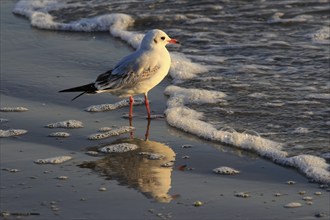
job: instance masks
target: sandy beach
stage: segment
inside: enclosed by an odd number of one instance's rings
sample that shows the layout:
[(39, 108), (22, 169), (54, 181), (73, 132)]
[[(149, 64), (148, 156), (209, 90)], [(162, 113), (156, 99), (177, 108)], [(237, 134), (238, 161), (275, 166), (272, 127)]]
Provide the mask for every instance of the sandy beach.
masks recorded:
[[(107, 33), (84, 33), (45, 31), (32, 28), (27, 20), (12, 14), (15, 1), (1, 1), (1, 107), (23, 107), (29, 110), (21, 112), (1, 112), (1, 130), (23, 129), (28, 132), (20, 136), (1, 138), (1, 179), (0, 210), (3, 219), (214, 219), (319, 219), (329, 219), (330, 190), (318, 183), (310, 183), (307, 178), (295, 169), (277, 165), (260, 157), (254, 153), (199, 139), (169, 126), (164, 118), (157, 118), (150, 121), (149, 129), (144, 106), (134, 106), (135, 117), (131, 120), (135, 131), (99, 140), (88, 140), (89, 136), (96, 133), (103, 127), (119, 128), (130, 125), (129, 120), (121, 117), (128, 112), (128, 106), (111, 111), (90, 113), (84, 110), (89, 106), (117, 102), (122, 100), (108, 94), (83, 96), (71, 103), (74, 94), (61, 94), (57, 91), (93, 81), (97, 75), (110, 69), (119, 59), (133, 51), (131, 47)], [(162, 93), (171, 80), (167, 79), (149, 93), (152, 114), (162, 115), (166, 107), (167, 97)], [(101, 147), (120, 143), (129, 143), (137, 146), (138, 150), (121, 153), (91, 155), (89, 151), (96, 152)], [(83, 123), (83, 128), (46, 128), (47, 124), (75, 119)], [(36, 164), (35, 160), (55, 157), (68, 156), (73, 158), (61, 164)], [(239, 171), (239, 175), (217, 175), (211, 170), (222, 166), (230, 167)], [(69, 132), (69, 138), (50, 137), (51, 132)], [(300, 203), (301, 207), (291, 208), (284, 207), (291, 202)], [(156, 159), (151, 158), (150, 153), (162, 156)], [(144, 140), (147, 129), (149, 131), (148, 140)], [(163, 167), (169, 162), (173, 162), (173, 166)]]

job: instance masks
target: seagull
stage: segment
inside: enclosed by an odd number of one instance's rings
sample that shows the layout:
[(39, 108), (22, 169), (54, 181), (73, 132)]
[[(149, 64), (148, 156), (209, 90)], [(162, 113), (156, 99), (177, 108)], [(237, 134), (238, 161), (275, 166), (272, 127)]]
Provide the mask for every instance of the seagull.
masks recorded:
[(166, 48), (166, 44), (179, 44), (179, 42), (175, 39), (170, 38), (164, 31), (158, 29), (154, 29), (147, 32), (137, 50), (131, 54), (123, 58), (116, 64), (114, 68), (98, 76), (94, 82), (85, 85), (59, 91), (60, 92), (83, 92), (72, 99), (72, 101), (84, 94), (91, 94), (107, 92), (118, 97), (129, 97), (129, 106), (130, 104), (129, 116), (130, 120), (133, 115), (133, 105), (134, 101), (133, 96), (141, 94), (144, 94), (146, 109), (147, 109), (148, 119), (150, 119), (150, 110), (148, 96), (148, 92), (162, 81), (168, 73), (170, 68), (171, 62), (170, 54)]

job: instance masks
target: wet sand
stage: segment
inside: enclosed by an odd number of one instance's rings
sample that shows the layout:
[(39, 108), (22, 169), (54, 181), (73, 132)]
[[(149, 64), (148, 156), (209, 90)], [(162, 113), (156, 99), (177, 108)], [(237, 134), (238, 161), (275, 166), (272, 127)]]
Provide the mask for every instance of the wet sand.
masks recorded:
[[(25, 219), (218, 219), (315, 219), (320, 214), (325, 215), (324, 219), (329, 218), (329, 191), (320, 188), (320, 184), (309, 183), (307, 178), (291, 168), (281, 167), (259, 157), (253, 153), (201, 140), (169, 126), (163, 118), (151, 120), (149, 128), (149, 140), (144, 140), (148, 125), (144, 106), (135, 106), (132, 124), (135, 129), (134, 133), (128, 133), (100, 140), (88, 140), (88, 136), (97, 132), (102, 127), (120, 127), (130, 125), (129, 121), (121, 116), (129, 111), (127, 107), (107, 112), (90, 113), (83, 110), (91, 105), (116, 102), (121, 100), (108, 94), (84, 96), (71, 103), (74, 94), (59, 94), (57, 91), (93, 81), (98, 74), (108, 70), (123, 56), (133, 51), (125, 43), (112, 37), (107, 33), (79, 33), (44, 31), (31, 28), (28, 21), (11, 13), (14, 1), (1, 1), (1, 107), (25, 107), (29, 110), (25, 112), (1, 112), (1, 118), (9, 120), (1, 123), (1, 129), (26, 129), (27, 133), (18, 137), (1, 138), (1, 211), (7, 220), (19, 217)], [(162, 114), (166, 107), (166, 98), (162, 93), (171, 80), (167, 79), (149, 93), (153, 114)], [(87, 152), (113, 143), (127, 143), (136, 144), (139, 148), (135, 151), (117, 154), (100, 154), (92, 157)], [(80, 120), (84, 127), (75, 129), (55, 128), (45, 128), (47, 124), (67, 120)], [(74, 158), (61, 164), (35, 164), (34, 160), (66, 155)], [(235, 175), (218, 175), (211, 171), (219, 166), (229, 166), (241, 172)], [(70, 133), (71, 137), (61, 138), (47, 136), (55, 131), (64, 131)], [(146, 155), (138, 155), (139, 151), (164, 155), (158, 160), (152, 160)], [(303, 205), (298, 208), (284, 208), (289, 202), (298, 202)], [(175, 159), (173, 167), (162, 167), (163, 164)], [(235, 195), (240, 192), (247, 194), (247, 198), (239, 197)], [(193, 206), (197, 200), (201, 202), (199, 206)], [(313, 198), (310, 202), (306, 196)], [(191, 147), (183, 148), (183, 144)], [(292, 180), (295, 184), (287, 184)], [(321, 195), (314, 194), (321, 191)]]

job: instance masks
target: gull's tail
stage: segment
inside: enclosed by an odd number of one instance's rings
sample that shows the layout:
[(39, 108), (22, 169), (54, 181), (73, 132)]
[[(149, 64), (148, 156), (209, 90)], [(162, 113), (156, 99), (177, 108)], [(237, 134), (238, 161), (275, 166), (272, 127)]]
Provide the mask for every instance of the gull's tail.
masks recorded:
[(91, 83), (89, 84), (77, 87), (72, 88), (59, 91), (60, 92), (82, 92), (82, 93), (72, 99), (72, 101), (76, 99), (86, 93), (96, 93), (96, 89), (97, 90), (95, 86), (94, 87), (94, 83)]

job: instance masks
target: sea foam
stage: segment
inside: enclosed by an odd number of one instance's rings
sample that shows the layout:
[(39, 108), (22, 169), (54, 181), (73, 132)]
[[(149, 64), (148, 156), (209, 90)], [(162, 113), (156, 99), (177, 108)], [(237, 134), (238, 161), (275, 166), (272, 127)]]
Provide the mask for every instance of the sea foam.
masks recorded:
[(313, 33), (309, 34), (306, 35), (306, 37), (311, 39), (313, 42), (321, 44), (330, 44), (330, 28), (329, 26), (325, 26), (318, 30)]
[(89, 140), (97, 140), (104, 139), (109, 137), (116, 136), (126, 133), (128, 133), (134, 130), (135, 130), (135, 128), (130, 126), (124, 126), (119, 128), (111, 130), (110, 130), (106, 132), (102, 133), (97, 133), (93, 134), (88, 137)]
[(22, 135), (28, 132), (26, 131), (28, 130), (18, 129), (10, 129), (8, 130), (0, 130), (0, 138), (9, 137)]
[(64, 23), (55, 21), (53, 16), (49, 12), (53, 10), (57, 10), (61, 8), (69, 7), (73, 7), (80, 3), (72, 4), (59, 3), (59, 2), (55, 0), (20, 0), (15, 6), (13, 13), (27, 17), (30, 21), (32, 26), (41, 29), (55, 30), (68, 31), (81, 31), (85, 32), (100, 31), (108, 31), (112, 26), (111, 30), (112, 34), (116, 36), (117, 32), (124, 29), (133, 24), (134, 21), (132, 17), (128, 15), (119, 13), (107, 14), (90, 18), (84, 18), (74, 21), (68, 23)]
[(202, 120), (204, 114), (193, 110), (185, 106), (180, 107), (176, 106), (175, 107), (171, 107), (166, 110), (167, 120), (170, 125), (181, 129), (187, 132), (198, 136), (205, 139), (227, 144), (246, 150), (254, 151), (261, 156), (269, 159), (279, 164), (294, 167), (307, 176), (315, 181), (325, 183), (330, 183), (330, 177), (329, 166), (324, 159), (316, 156), (308, 155), (301, 155), (293, 157), (288, 157), (288, 153), (282, 150), (283, 144), (266, 139), (258, 136), (236, 132), (218, 130), (210, 124)]
[[(113, 104), (107, 104), (93, 105), (86, 108), (85, 110), (89, 112), (96, 112), (109, 111), (114, 110), (120, 108), (129, 106), (129, 100), (127, 99), (123, 99), (125, 100), (122, 100)], [(141, 98), (134, 98), (134, 105), (140, 105), (144, 104), (144, 100)]]
[[(262, 157), (267, 158), (278, 164), (295, 167), (296, 168), (307, 176), (315, 181), (325, 183), (330, 183), (330, 177), (329, 166), (323, 158), (309, 155), (301, 155), (293, 157), (289, 157), (287, 152), (283, 150), (283, 144), (255, 135), (237, 132), (234, 130), (217, 129), (209, 123), (205, 122), (203, 113), (191, 109), (186, 106), (188, 104), (193, 104), (216, 103), (225, 98), (226, 98), (226, 94), (221, 92), (196, 89), (187, 89), (172, 85), (165, 88), (165, 94), (169, 96), (168, 102), (167, 104), (168, 108), (165, 112), (167, 121), (171, 126), (176, 127), (184, 131), (195, 135), (204, 139), (210, 140), (234, 146), (238, 148), (255, 152)], [(301, 132), (307, 129), (296, 129), (295, 132)]]
[(286, 23), (298, 23), (305, 22), (310, 19), (313, 17), (309, 15), (299, 15), (292, 18), (282, 18), (285, 14), (281, 12), (276, 12), (268, 21), (269, 24)]
[(56, 156), (58, 157), (54, 157), (42, 159), (38, 159), (34, 161), (35, 163), (40, 164), (60, 164), (72, 159), (72, 157), (70, 156)]
[(206, 90), (202, 89), (192, 89), (182, 88), (178, 86), (171, 85), (166, 88), (164, 92), (167, 95), (171, 96), (172, 100), (168, 102), (169, 107), (170, 106), (174, 106), (176, 101), (182, 99), (181, 102), (183, 102), (183, 104), (194, 103), (198, 104), (209, 103), (216, 103), (223, 100), (226, 96), (226, 94), (222, 92)]
[(28, 109), (24, 107), (1, 107), (0, 110), (2, 112), (23, 112), (28, 111)]
[(66, 120), (68, 121), (63, 121), (52, 123), (45, 125), (45, 127), (50, 128), (81, 128), (83, 127), (83, 123), (81, 121), (75, 120)]
[(134, 144), (126, 143), (119, 143), (121, 144), (117, 144), (105, 146), (97, 150), (100, 152), (105, 153), (122, 153), (130, 151), (132, 151), (138, 148), (138, 146)]

